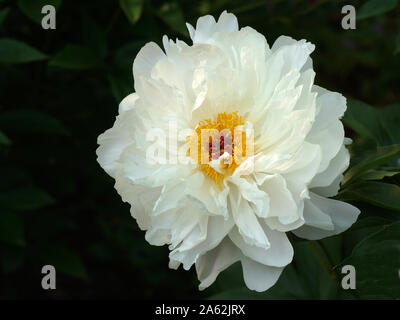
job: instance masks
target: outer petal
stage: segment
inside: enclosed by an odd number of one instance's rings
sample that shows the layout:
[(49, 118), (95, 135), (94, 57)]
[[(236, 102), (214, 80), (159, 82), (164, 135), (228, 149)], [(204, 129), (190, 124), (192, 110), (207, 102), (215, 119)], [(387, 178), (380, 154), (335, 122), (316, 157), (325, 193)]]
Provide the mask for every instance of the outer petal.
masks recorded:
[(260, 292), (264, 291), (272, 287), (276, 283), (284, 268), (282, 267), (272, 267), (261, 264), (255, 261), (245, 257), (241, 259), (243, 271), (244, 280), (248, 288)]
[(144, 77), (149, 78), (152, 70), (156, 63), (160, 60), (166, 58), (165, 54), (157, 44), (153, 42), (149, 42), (140, 50), (135, 59), (133, 65), (133, 73), (135, 80), (141, 78), (139, 77)]
[[(346, 109), (346, 99), (339, 93), (329, 91), (317, 86), (313, 86), (313, 88), (318, 94), (316, 101), (317, 113), (315, 120), (306, 140), (312, 143), (317, 143), (321, 146), (323, 153), (322, 152), (323, 157), (318, 172), (321, 173), (327, 169), (330, 161), (338, 154), (343, 143), (344, 137), (344, 131), (342, 123), (339, 120), (343, 115)], [(326, 186), (329, 185), (340, 172), (336, 172), (329, 183), (320, 186)], [(345, 156), (341, 155), (342, 159)], [(314, 184), (314, 186), (319, 186), (319, 185)]]
[(316, 132), (312, 130), (308, 136), (307, 141), (320, 146), (322, 150), (322, 155), (321, 162), (319, 167), (318, 172), (319, 173), (326, 170), (328, 166), (330, 161), (336, 156), (340, 149), (343, 143), (344, 139), (344, 131), (343, 124), (338, 120), (325, 129), (320, 131)]
[(343, 180), (343, 174), (339, 174), (329, 186), (323, 187), (315, 187), (311, 189), (312, 192), (321, 196), (326, 197), (332, 197), (338, 194), (338, 192), (340, 188), (341, 181)]
[(332, 92), (318, 86), (314, 85), (312, 90), (318, 93), (316, 102), (317, 106), (317, 113), (315, 121), (313, 125), (313, 129), (315, 132), (323, 130), (327, 128), (331, 124), (342, 117), (347, 108), (346, 104), (346, 100), (344, 96), (336, 92)]
[(220, 272), (224, 270), (234, 263), (238, 261), (242, 256), (239, 249), (238, 249), (227, 236), (217, 247), (209, 251), (200, 257), (196, 262), (196, 269), (198, 278), (201, 282), (199, 286), (199, 290), (203, 290), (211, 285), (216, 279)]
[(306, 222), (307, 226), (310, 226), (325, 230), (332, 231), (334, 230), (334, 226), (332, 220), (329, 215), (325, 213), (319, 208), (309, 199), (305, 199), (304, 204), (304, 218)]
[(147, 230), (150, 226), (150, 213), (154, 205), (160, 194), (161, 188), (149, 188), (130, 184), (130, 180), (122, 177), (118, 177), (115, 184), (115, 188), (121, 197), (124, 202), (128, 202), (131, 206), (131, 214), (133, 218), (135, 218), (139, 226), (143, 230)]
[(230, 13), (224, 11), (216, 22), (213, 16), (208, 15), (201, 17), (197, 20), (196, 29), (193, 28), (190, 24), (186, 24), (191, 38), (194, 43), (207, 43), (208, 40), (213, 37), (214, 33), (219, 32), (231, 32), (238, 31), (238, 24), (236, 16)]
[(334, 226), (334, 230), (325, 230), (308, 225), (307, 226), (308, 222), (304, 225), (298, 229), (294, 230), (293, 229), (293, 233), (299, 237), (311, 240), (315, 240), (330, 236), (341, 233), (346, 230), (356, 221), (359, 214), (360, 210), (353, 206), (347, 203), (336, 200), (324, 198), (310, 192), (310, 200), (313, 204), (317, 208), (326, 214), (330, 216)]
[(190, 245), (184, 244), (171, 251), (170, 255), (170, 259), (181, 262), (183, 265), (184, 269), (188, 270), (196, 261), (202, 254), (215, 248), (230, 231), (234, 224), (232, 219), (225, 220), (221, 217), (208, 217), (208, 223), (206, 232), (203, 240), (195, 245)]
[(339, 175), (345, 171), (349, 164), (349, 153), (345, 146), (346, 145), (342, 145), (339, 151), (335, 157), (331, 160), (327, 168), (322, 172), (321, 172), (314, 177), (309, 186), (309, 188), (322, 187), (326, 187), (331, 185)]
[(314, 51), (315, 47), (314, 45), (304, 40), (297, 41), (289, 37), (285, 36), (281, 36), (276, 40), (271, 49), (271, 50), (277, 54), (281, 54), (285, 59), (285, 63), (282, 74), (285, 74), (291, 70), (296, 69), (301, 70), (307, 61), (310, 54)]
[(318, 145), (305, 142), (302, 147), (294, 157), (283, 166), (279, 168), (282, 175), (285, 178), (288, 188), (291, 192), (299, 208), (300, 207), (303, 199), (308, 197), (308, 185), (317, 172), (322, 155), (320, 146)]
[(98, 157), (97, 160), (104, 170), (114, 178), (118, 167), (118, 161), (123, 151), (128, 145), (132, 143), (132, 133), (133, 125), (132, 125), (134, 113), (130, 110), (134, 108), (138, 97), (136, 93), (133, 93), (124, 98), (120, 104), (119, 108), (120, 110), (120, 114), (116, 119), (114, 126), (106, 131), (98, 137), (99, 148), (95, 151)]

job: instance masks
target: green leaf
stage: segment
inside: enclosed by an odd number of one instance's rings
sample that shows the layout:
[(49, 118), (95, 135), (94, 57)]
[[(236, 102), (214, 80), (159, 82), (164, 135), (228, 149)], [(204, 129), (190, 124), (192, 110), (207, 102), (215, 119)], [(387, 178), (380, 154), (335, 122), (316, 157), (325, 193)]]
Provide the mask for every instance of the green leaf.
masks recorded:
[(20, 217), (16, 214), (12, 212), (5, 210), (0, 210), (0, 241), (10, 244), (20, 246), (24, 246), (25, 244), (24, 226), (23, 222)]
[(171, 29), (180, 33), (188, 37), (188, 33), (186, 29), (185, 19), (183, 13), (183, 12), (178, 2), (169, 2), (164, 4), (161, 8), (158, 13), (158, 15)]
[(347, 109), (343, 118), (344, 124), (354, 130), (358, 134), (363, 137), (370, 139), (378, 143), (379, 138), (382, 134), (379, 124), (376, 120), (378, 118), (377, 109), (361, 101), (353, 99), (347, 99)]
[(43, 260), (43, 263), (54, 266), (56, 270), (70, 276), (78, 278), (83, 279), (87, 278), (87, 274), (86, 269), (80, 257), (75, 253), (71, 250), (63, 246), (59, 245), (51, 245), (40, 249), (40, 253), (39, 253)]
[(143, 5), (143, 0), (120, 0), (120, 6), (123, 11), (128, 19), (132, 24), (136, 23), (140, 18), (142, 13)]
[(381, 147), (378, 148), (377, 151), (371, 154), (365, 158), (361, 162), (354, 166), (349, 169), (345, 175), (342, 184), (342, 189), (348, 185), (352, 182), (362, 174), (368, 170), (375, 168), (384, 163), (393, 157), (400, 154), (400, 144), (396, 144), (398, 145), (393, 145)]
[[(320, 245), (314, 241), (302, 241), (304, 242), (299, 242), (294, 245), (294, 264), (296, 268), (298, 276), (298, 281), (306, 293), (306, 298), (311, 299), (331, 299), (336, 297), (339, 288), (337, 281), (334, 277), (334, 272), (330, 269), (334, 266), (329, 264), (328, 258), (324, 253)], [(332, 245), (328, 246), (336, 250), (338, 246)], [(335, 238), (334, 242), (340, 241), (340, 237)], [(339, 255), (336, 252), (334, 256)], [(325, 264), (324, 268), (321, 263)]]
[[(367, 217), (359, 220), (354, 223), (349, 230), (343, 233), (343, 242), (344, 256), (350, 256), (352, 251), (357, 244), (364, 239), (374, 233), (378, 231), (385, 225), (392, 223), (392, 221), (384, 218), (372, 216), (373, 217)], [(365, 213), (361, 208), (361, 212)]]
[(11, 144), (11, 140), (9, 140), (9, 139), (4, 133), (0, 131), (0, 145), (9, 145)]
[(67, 129), (54, 117), (39, 110), (33, 109), (16, 109), (4, 112), (0, 114), (0, 127), (8, 130), (9, 131), (25, 132), (34, 133), (47, 133), (61, 135), (66, 136), (70, 135)]
[(1, 10), (0, 11), (0, 24), (1, 26), (8, 15), (10, 10), (10, 8), (6, 7), (8, 8), (5, 8)]
[(88, 45), (94, 54), (96, 54), (99, 58), (104, 59), (107, 55), (107, 41), (104, 33), (101, 29), (97, 23), (91, 16), (87, 15), (83, 15), (81, 24), (82, 26), (82, 42)]
[(84, 70), (90, 69), (102, 66), (101, 60), (88, 48), (80, 45), (72, 44), (67, 44), (64, 48), (53, 57), (49, 62), (49, 66), (63, 68), (67, 69)]
[(0, 63), (26, 63), (30, 62), (43, 60), (47, 58), (47, 56), (36, 49), (22, 42), (13, 39), (7, 38), (2, 38), (0, 41)]
[(400, 120), (400, 104), (393, 104), (380, 109), (379, 110), (379, 119), (382, 129), (383, 127), (386, 134), (385, 139), (380, 142), (386, 144), (396, 144), (400, 142), (400, 126), (399, 128)]
[(20, 188), (12, 189), (0, 193), (0, 207), (12, 210), (19, 211), (25, 211), (38, 209), (50, 205), (54, 203), (53, 198), (45, 191), (39, 188), (35, 187), (22, 187)]
[(387, 226), (384, 226), (378, 231), (372, 234), (359, 243), (354, 249), (351, 256), (343, 261), (340, 265), (353, 265), (356, 270), (356, 292), (358, 297), (362, 299), (398, 299), (400, 296), (400, 283), (399, 279), (400, 261), (400, 247), (399, 243), (400, 225), (400, 221)]
[(363, 201), (372, 204), (376, 206), (394, 210), (400, 211), (400, 187), (394, 184), (385, 183), (379, 182), (374, 182), (370, 181), (351, 185), (343, 191), (339, 193), (337, 197), (342, 200), (352, 200)]
[(386, 177), (391, 177), (396, 175), (400, 173), (400, 169), (399, 169), (396, 171), (376, 170), (370, 170), (364, 173), (360, 176), (360, 179), (365, 180), (380, 180)]
[(19, 8), (28, 18), (37, 23), (41, 24), (42, 19), (44, 16), (41, 11), (42, 11), (42, 7), (46, 5), (52, 5), (55, 7), (56, 11), (60, 6), (62, 2), (61, 0), (18, 0), (17, 4)]
[(398, 124), (400, 121), (400, 104), (395, 104), (387, 106), (383, 108), (375, 108), (363, 102), (353, 99), (348, 99), (348, 108), (343, 118), (344, 124), (354, 130), (359, 135), (364, 138), (374, 141), (377, 145), (385, 145), (396, 144), (400, 142), (400, 132), (398, 129)]
[(397, 6), (397, 0), (369, 0), (361, 6), (359, 10), (357, 12), (357, 20), (365, 19), (371, 17), (383, 14), (393, 9)]

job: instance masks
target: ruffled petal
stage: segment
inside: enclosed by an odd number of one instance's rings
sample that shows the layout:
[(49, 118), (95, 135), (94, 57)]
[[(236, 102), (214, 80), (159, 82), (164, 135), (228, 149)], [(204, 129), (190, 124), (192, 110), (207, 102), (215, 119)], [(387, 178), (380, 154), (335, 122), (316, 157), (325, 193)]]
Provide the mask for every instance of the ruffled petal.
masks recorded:
[(281, 175), (272, 175), (266, 179), (260, 188), (269, 196), (270, 200), (270, 207), (266, 220), (267, 225), (269, 221), (273, 220), (273, 229), (277, 229), (281, 231), (286, 231), (285, 226), (294, 222), (300, 218), (297, 205), (291, 193), (287, 187), (285, 179)]
[(133, 93), (123, 99), (119, 106), (120, 114), (117, 118), (112, 128), (109, 129), (99, 136), (97, 141), (99, 145), (96, 151), (97, 156), (97, 160), (101, 166), (110, 176), (114, 177), (119, 167), (118, 161), (120, 158), (123, 151), (128, 145), (132, 144), (132, 123), (136, 122), (134, 121), (135, 114), (133, 109), (138, 98), (137, 94)]
[(229, 197), (232, 213), (233, 219), (238, 229), (244, 240), (250, 245), (254, 245), (263, 248), (267, 249), (270, 245), (265, 233), (260, 224), (259, 220), (255, 214), (253, 209), (250, 205), (248, 201), (241, 196), (238, 192), (237, 187), (232, 187)]
[(215, 33), (220, 32), (231, 32), (238, 31), (238, 22), (236, 16), (230, 13), (224, 12), (220, 16), (217, 23), (212, 15), (208, 15), (201, 17), (197, 20), (196, 28), (194, 29), (190, 24), (186, 23), (191, 38), (194, 43), (207, 43), (210, 38), (212, 38)]
[[(190, 241), (179, 246), (169, 253), (170, 259), (181, 262), (183, 265), (184, 269), (188, 270), (197, 260), (202, 254), (215, 248), (230, 231), (233, 227), (234, 223), (232, 219), (225, 220), (221, 217), (212, 216), (207, 218), (207, 226), (206, 231), (203, 235), (202, 240), (194, 245), (191, 245), (194, 243)], [(188, 236), (189, 241), (191, 236), (197, 239), (197, 235), (193, 233), (193, 235)]]

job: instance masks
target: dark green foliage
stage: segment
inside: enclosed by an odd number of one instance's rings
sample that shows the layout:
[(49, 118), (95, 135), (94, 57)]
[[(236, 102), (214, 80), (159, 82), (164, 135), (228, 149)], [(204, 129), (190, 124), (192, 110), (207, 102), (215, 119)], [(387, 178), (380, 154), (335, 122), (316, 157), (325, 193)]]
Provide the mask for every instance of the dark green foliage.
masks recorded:
[[(399, 280), (400, 154), (400, 9), (396, 0), (338, 1), (271, 0), (263, 1), (224, 0), (174, 1), (148, 0), (93, 1), (45, 0), (0, 1), (0, 249), (0, 298), (152, 298), (309, 299), (400, 298)], [(129, 213), (129, 206), (121, 200), (113, 188), (114, 181), (96, 163), (97, 136), (112, 126), (117, 114), (118, 103), (133, 90), (132, 63), (137, 53), (146, 42), (154, 41), (160, 44), (163, 34), (189, 42), (185, 21), (195, 24), (197, 17), (206, 14), (217, 16), (225, 9), (238, 15), (240, 26), (249, 25), (265, 35), (270, 45), (280, 34), (308, 40), (317, 45), (312, 62), (316, 71), (316, 83), (330, 90), (342, 92), (348, 99), (348, 109), (343, 119), (347, 135), (353, 139), (351, 164), (337, 198), (349, 201), (361, 209), (359, 221), (343, 234), (320, 241), (307, 241), (291, 237), (295, 250), (295, 257), (275, 286), (265, 293), (251, 292), (244, 286), (240, 264), (236, 264), (221, 274), (214, 285), (204, 292), (198, 292), (195, 271), (168, 270), (168, 248), (149, 245)], [(40, 288), (41, 269), (44, 264), (55, 264), (57, 271), (57, 291), (45, 291)], [(357, 269), (357, 290), (342, 291), (340, 267), (344, 264), (354, 264)], [(341, 25), (341, 7), (347, 4), (355, 5), (358, 15), (356, 30), (342, 30)], [(57, 9), (56, 30), (43, 30), (41, 26), (41, 9), (44, 4), (53, 4)]]

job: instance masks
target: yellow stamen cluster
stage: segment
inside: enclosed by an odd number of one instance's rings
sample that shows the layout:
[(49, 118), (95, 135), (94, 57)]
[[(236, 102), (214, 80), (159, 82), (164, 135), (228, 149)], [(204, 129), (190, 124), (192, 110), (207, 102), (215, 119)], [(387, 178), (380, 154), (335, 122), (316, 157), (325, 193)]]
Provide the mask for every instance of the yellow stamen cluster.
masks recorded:
[[(244, 124), (243, 118), (236, 113), (238, 112), (226, 113), (218, 113), (216, 120), (206, 119), (199, 122), (195, 129), (195, 134), (188, 138), (189, 148), (188, 153), (192, 148), (197, 148), (196, 160), (201, 170), (209, 177), (222, 189), (221, 184), (225, 176), (232, 174), (244, 159), (246, 150), (246, 135), (241, 131), (242, 137), (235, 137), (235, 128)], [(217, 171), (209, 165), (209, 162), (224, 154), (226, 152), (229, 154), (228, 159), (221, 159), (221, 163), (223, 168), (223, 173)], [(210, 141), (201, 141), (203, 129), (211, 131)], [(220, 146), (219, 150), (214, 150), (213, 146), (218, 145)], [(206, 163), (203, 162), (206, 157)]]

